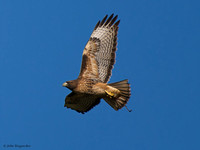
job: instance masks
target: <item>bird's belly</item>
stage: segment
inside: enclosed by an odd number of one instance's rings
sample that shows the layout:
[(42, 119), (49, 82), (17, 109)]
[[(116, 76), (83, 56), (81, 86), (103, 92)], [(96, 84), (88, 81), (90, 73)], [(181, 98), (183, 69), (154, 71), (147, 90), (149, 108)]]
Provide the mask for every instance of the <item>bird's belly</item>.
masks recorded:
[(107, 86), (105, 83), (97, 83), (93, 85), (92, 89), (95, 94), (103, 97), (104, 95), (105, 97), (106, 92), (105, 94), (105, 90)]

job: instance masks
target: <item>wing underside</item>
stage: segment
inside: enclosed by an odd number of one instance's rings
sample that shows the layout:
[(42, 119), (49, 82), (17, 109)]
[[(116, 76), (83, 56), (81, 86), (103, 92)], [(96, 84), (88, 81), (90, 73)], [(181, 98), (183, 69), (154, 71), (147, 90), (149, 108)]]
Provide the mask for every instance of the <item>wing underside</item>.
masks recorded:
[(118, 19), (116, 15), (113, 19), (113, 13), (107, 20), (107, 15), (105, 16), (103, 20), (98, 22), (94, 29), (93, 33), (92, 33), (90, 38), (84, 49), (83, 54), (81, 70), (79, 77), (93, 78), (105, 83), (108, 82), (109, 78), (110, 78), (112, 69), (115, 62), (115, 53), (117, 49), (117, 39), (118, 25), (120, 21), (114, 22)]

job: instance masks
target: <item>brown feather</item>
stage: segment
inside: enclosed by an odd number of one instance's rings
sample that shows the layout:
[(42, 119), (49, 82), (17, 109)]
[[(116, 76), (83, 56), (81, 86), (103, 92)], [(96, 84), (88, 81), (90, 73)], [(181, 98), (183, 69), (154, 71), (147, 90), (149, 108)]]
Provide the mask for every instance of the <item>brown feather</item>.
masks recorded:
[(78, 112), (82, 113), (83, 114), (88, 111), (92, 109), (94, 107), (100, 103), (100, 98), (94, 98), (96, 97), (91, 95), (85, 94), (79, 94), (72, 92), (65, 98), (65, 103), (64, 107), (70, 108), (77, 111)]

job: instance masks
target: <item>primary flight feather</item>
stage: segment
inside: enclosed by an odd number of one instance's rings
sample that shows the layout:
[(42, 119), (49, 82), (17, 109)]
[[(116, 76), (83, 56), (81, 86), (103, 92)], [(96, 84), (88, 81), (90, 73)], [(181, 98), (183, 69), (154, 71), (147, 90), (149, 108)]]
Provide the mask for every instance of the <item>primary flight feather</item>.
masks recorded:
[(77, 111), (77, 112), (84, 113), (88, 111), (98, 104), (100, 103), (100, 99), (103, 98), (110, 106), (116, 110), (120, 109), (125, 106), (129, 99), (131, 94), (130, 91), (130, 85), (127, 79), (119, 82), (108, 84), (107, 83), (111, 76), (111, 72), (115, 61), (115, 53), (117, 49), (117, 36), (120, 20), (117, 21), (117, 14), (115, 18), (113, 13), (107, 20), (107, 15), (100, 21), (96, 25), (84, 49), (82, 57), (82, 61), (81, 70), (77, 79), (73, 80), (67, 81), (62, 85), (68, 88), (72, 91), (65, 99), (65, 107), (70, 108)]

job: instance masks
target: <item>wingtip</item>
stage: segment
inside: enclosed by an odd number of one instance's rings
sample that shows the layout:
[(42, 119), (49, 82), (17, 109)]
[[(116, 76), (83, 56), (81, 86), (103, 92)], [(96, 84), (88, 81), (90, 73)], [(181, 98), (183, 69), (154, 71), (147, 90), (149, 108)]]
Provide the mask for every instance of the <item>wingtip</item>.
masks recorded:
[(118, 26), (120, 22), (120, 20), (118, 20), (114, 25), (114, 26)]
[(94, 30), (99, 26), (100, 22), (100, 20), (99, 20), (96, 25), (94, 29)]
[(112, 19), (114, 15), (115, 14), (111, 14), (110, 16), (105, 23), (105, 26), (109, 24)]
[(118, 15), (115, 15), (115, 17), (113, 12), (108, 18), (108, 14), (106, 14), (102, 20), (99, 20), (95, 26), (94, 30), (95, 30), (99, 27), (104, 26), (112, 27), (110, 26), (118, 26), (120, 22), (120, 21), (119, 19), (116, 23), (117, 18), (118, 20)]
[(105, 22), (108, 16), (107, 14), (102, 20), (99, 25), (100, 26), (102, 26)]

